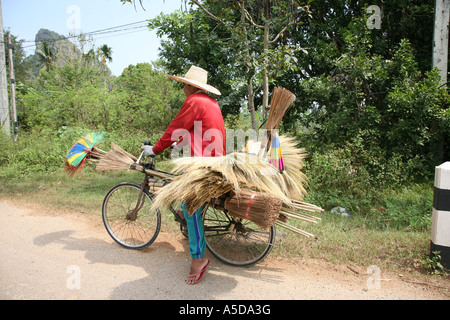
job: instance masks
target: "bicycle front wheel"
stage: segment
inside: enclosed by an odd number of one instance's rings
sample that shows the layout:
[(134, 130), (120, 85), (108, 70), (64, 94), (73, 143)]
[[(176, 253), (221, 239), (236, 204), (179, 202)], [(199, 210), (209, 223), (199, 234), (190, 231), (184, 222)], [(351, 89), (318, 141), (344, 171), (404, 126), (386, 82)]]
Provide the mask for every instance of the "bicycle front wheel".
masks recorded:
[(160, 230), (161, 220), (160, 212), (151, 210), (152, 202), (152, 195), (144, 190), (140, 200), (141, 190), (141, 186), (133, 183), (121, 183), (110, 190), (105, 197), (102, 208), (102, 214), (103, 222), (109, 235), (119, 244), (124, 247), (130, 249), (142, 249), (152, 244), (158, 235)]
[(223, 209), (209, 205), (204, 208), (203, 215), (206, 244), (209, 251), (217, 258), (226, 264), (241, 267), (245, 267), (250, 266), (264, 259), (271, 251), (275, 242), (275, 237), (276, 233), (275, 226), (270, 227), (267, 231), (248, 220), (236, 219), (232, 217)]

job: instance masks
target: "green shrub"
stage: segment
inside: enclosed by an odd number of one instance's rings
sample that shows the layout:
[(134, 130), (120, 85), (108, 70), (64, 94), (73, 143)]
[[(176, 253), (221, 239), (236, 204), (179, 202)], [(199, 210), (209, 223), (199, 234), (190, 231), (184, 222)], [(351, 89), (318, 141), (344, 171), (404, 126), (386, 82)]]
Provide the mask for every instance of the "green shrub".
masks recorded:
[[(372, 167), (368, 171), (366, 166), (358, 165), (356, 157), (352, 155), (351, 148), (344, 149), (334, 149), (314, 153), (306, 160), (305, 172), (309, 180), (307, 201), (319, 205), (329, 212), (334, 207), (342, 207), (352, 216), (356, 215), (365, 218), (366, 226), (378, 229), (388, 228), (395, 229), (418, 230), (422, 231), (430, 227), (431, 221), (433, 194), (432, 180), (418, 183), (411, 179), (410, 168), (407, 163), (392, 160), (384, 162), (382, 158), (372, 157), (371, 162)], [(359, 153), (358, 157), (364, 156)], [(379, 171), (374, 170), (377, 166)]]
[(385, 205), (381, 211), (376, 215), (373, 218), (386, 228), (391, 228), (399, 230), (407, 230), (426, 231), (431, 225), (432, 217), (433, 195), (433, 187), (429, 185), (412, 185), (412, 186), (400, 188), (397, 190), (390, 190), (383, 200)]
[[(45, 129), (40, 131), (26, 132), (20, 132), (18, 139), (15, 143), (3, 133), (0, 134), (0, 178), (12, 178), (28, 176), (36, 173), (51, 172), (62, 169), (67, 153), (77, 140), (87, 133), (94, 130), (84, 128), (74, 127), (62, 127), (56, 131)], [(144, 141), (149, 140), (154, 144), (160, 137), (162, 133), (146, 133), (142, 131), (133, 133), (117, 132), (106, 132), (105, 140), (98, 146), (107, 152), (110, 148), (110, 143), (113, 142), (134, 155), (139, 155), (141, 151), (140, 147)]]

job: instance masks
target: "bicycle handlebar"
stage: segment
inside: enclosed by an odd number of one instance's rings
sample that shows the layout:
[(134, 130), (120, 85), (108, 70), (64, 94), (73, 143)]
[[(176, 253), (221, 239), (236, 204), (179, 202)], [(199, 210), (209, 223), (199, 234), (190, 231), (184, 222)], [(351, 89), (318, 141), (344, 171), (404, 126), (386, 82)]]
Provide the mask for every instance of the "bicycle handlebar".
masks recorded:
[[(139, 164), (142, 157), (144, 154), (144, 150), (139, 157), (136, 162), (136, 164)], [(152, 146), (151, 142), (148, 140), (147, 139), (144, 143), (144, 145)], [(156, 157), (155, 156), (154, 154), (153, 156), (149, 156), (152, 158)]]

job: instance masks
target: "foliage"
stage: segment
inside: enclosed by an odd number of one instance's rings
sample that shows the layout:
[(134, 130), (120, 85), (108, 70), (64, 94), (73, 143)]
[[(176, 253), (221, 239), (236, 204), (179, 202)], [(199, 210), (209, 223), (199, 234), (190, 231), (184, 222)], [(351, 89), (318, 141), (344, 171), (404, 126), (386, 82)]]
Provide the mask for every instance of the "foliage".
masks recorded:
[[(149, 21), (149, 29), (157, 29), (157, 35), (168, 38), (161, 41), (160, 55), (163, 59), (164, 66), (171, 74), (184, 74), (192, 63), (209, 71), (208, 82), (213, 84), (221, 91), (222, 95), (218, 100), (224, 115), (231, 114), (239, 114), (241, 98), (245, 96), (246, 88), (241, 85), (238, 80), (242, 75), (235, 60), (235, 53), (230, 49), (231, 35), (228, 30), (213, 20), (206, 17), (199, 11), (184, 12), (176, 11), (169, 14), (159, 16)], [(229, 68), (223, 68), (219, 66), (229, 66)]]
[(384, 163), (386, 171), (381, 179), (374, 179), (364, 167), (357, 167), (351, 162), (352, 157), (347, 148), (330, 150), (326, 152), (312, 154), (306, 163), (305, 172), (309, 181), (307, 201), (320, 205), (328, 211), (335, 207), (343, 207), (351, 216), (360, 216), (368, 219), (365, 223), (368, 228), (419, 231), (426, 231), (431, 225), (431, 221), (433, 194), (433, 187), (428, 183), (412, 183), (405, 174), (405, 168), (397, 163)]
[(18, 110), (19, 122), (24, 130), (49, 128), (56, 130), (62, 127), (84, 126), (96, 129), (109, 130), (128, 130), (163, 131), (171, 121), (182, 102), (181, 92), (175, 89), (172, 82), (164, 76), (162, 72), (154, 70), (150, 64), (146, 63), (130, 66), (117, 78), (110, 76), (105, 62), (110, 58), (111, 48), (104, 46), (97, 50), (79, 45), (72, 44), (72, 46), (61, 47), (49, 63), (48, 68), (41, 69), (39, 75), (30, 79), (26, 85), (22, 87), (18, 94)]
[(305, 141), (314, 141), (315, 149), (319, 151), (321, 145), (325, 148), (334, 146), (350, 148), (353, 165), (365, 167), (373, 178), (382, 178), (383, 169), (380, 164), (398, 161), (409, 169), (408, 177), (429, 177), (433, 172), (433, 168), (444, 160), (450, 146), (444, 141), (450, 141), (450, 114), (447, 107), (448, 95), (446, 88), (440, 87), (438, 74), (436, 70), (420, 73), (410, 43), (404, 39), (391, 59), (369, 54), (371, 40), (362, 20), (355, 20), (350, 26), (345, 39), (344, 53), (329, 62), (334, 68), (331, 74), (312, 77), (305, 80), (298, 86), (299, 96), (296, 113), (303, 113), (299, 123), (307, 128), (303, 137)]
[(18, 113), (20, 128), (18, 142), (14, 143), (2, 134), (0, 138), (0, 177), (7, 178), (32, 175), (38, 173), (52, 172), (62, 167), (66, 153), (73, 143), (89, 131), (98, 130), (107, 132), (108, 139), (103, 148), (109, 150), (109, 142), (113, 141), (133, 153), (138, 154), (140, 145), (146, 140), (157, 141), (183, 103), (183, 95), (158, 67), (145, 63), (128, 66), (118, 78), (110, 75), (106, 62), (111, 51), (109, 47), (103, 46), (99, 51), (84, 41), (59, 46), (57, 51), (51, 53), (52, 59), (48, 61), (48, 68), (43, 67), (37, 75), (29, 74), (29, 78), (18, 87), (17, 96)]
[(108, 121), (109, 107), (111, 99), (107, 86), (110, 80), (104, 70), (90, 63), (74, 52), (64, 55), (64, 63), (61, 55), (55, 62), (55, 66), (60, 63), (61, 66), (40, 71), (40, 76), (35, 79), (18, 98), (19, 102), (19, 116), (24, 127), (29, 128), (52, 128), (57, 129), (63, 126), (69, 126), (82, 124), (96, 126), (104, 121)]
[[(263, 98), (268, 92), (268, 88), (264, 84), (270, 80), (282, 75), (287, 71), (297, 71), (297, 59), (295, 55), (297, 51), (304, 51), (301, 47), (289, 45), (289, 41), (284, 42), (275, 42), (277, 38), (282, 38), (285, 31), (299, 22), (300, 17), (307, 14), (307, 6), (293, 1), (279, 1), (275, 2), (265, 1), (222, 1), (211, 0), (200, 3), (196, 1), (187, 1), (194, 5), (186, 12), (177, 11), (173, 13), (160, 16), (150, 21), (149, 25), (151, 29), (156, 29), (159, 36), (167, 36), (162, 42), (160, 54), (164, 59), (166, 68), (174, 73), (181, 73), (192, 64), (201, 66), (211, 72), (211, 81), (222, 91), (223, 96), (218, 99), (225, 115), (239, 113), (242, 107), (246, 107), (252, 115), (255, 123), (255, 102), (265, 105), (263, 113), (267, 111), (267, 103)], [(257, 125), (253, 123), (255, 130)], [(255, 94), (250, 92), (254, 90)]]
[(441, 263), (441, 258), (440, 251), (433, 251), (432, 253), (432, 257), (430, 258), (426, 258), (424, 262), (424, 265), (427, 271), (432, 274), (439, 275), (448, 275), (445, 269)]
[[(60, 170), (62, 170), (67, 153), (73, 144), (85, 134), (93, 130), (88, 127), (67, 127), (63, 126), (57, 130), (50, 129), (36, 130), (29, 132), (23, 132), (15, 143), (2, 132), (0, 134), (0, 179), (8, 179), (29, 177), (37, 174), (50, 173)], [(110, 148), (110, 143), (113, 142), (129, 152), (137, 156), (140, 154), (140, 147), (145, 140), (149, 140), (153, 142), (159, 139), (161, 133), (137, 132), (130, 134), (126, 134), (118, 132), (106, 132), (105, 140), (98, 146), (107, 152)]]
[(0, 179), (10, 179), (16, 177), (28, 176), (32, 174), (55, 171), (63, 166), (65, 156), (68, 150), (85, 132), (80, 128), (72, 128), (68, 130), (63, 129), (56, 131), (47, 129), (42, 131), (36, 131), (28, 133), (22, 133), (15, 144), (2, 132), (0, 136)]
[(117, 78), (115, 82), (116, 88), (115, 93), (117, 97), (117, 106), (115, 110), (114, 123), (110, 128), (116, 130), (120, 128), (132, 131), (137, 130), (144, 130), (147, 132), (163, 132), (178, 112), (184, 100), (181, 91), (174, 89), (174, 82), (168, 79), (163, 73), (153, 70), (150, 64), (142, 63), (135, 66), (130, 66), (123, 71), (122, 75)]

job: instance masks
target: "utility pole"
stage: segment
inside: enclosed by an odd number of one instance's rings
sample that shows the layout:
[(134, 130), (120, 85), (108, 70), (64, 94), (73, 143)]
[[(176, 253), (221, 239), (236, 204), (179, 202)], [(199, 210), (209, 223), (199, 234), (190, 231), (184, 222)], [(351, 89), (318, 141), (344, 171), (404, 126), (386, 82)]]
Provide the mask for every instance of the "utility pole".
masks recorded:
[(6, 73), (5, 50), (3, 29), (2, 8), (1, 4), (1, 0), (0, 1), (0, 126), (2, 126), (5, 133), (9, 136), (10, 134), (10, 124), (8, 96), (7, 77)]
[(433, 47), (433, 51), (432, 66), (438, 68), (440, 72), (441, 80), (441, 85), (447, 85), (448, 61), (448, 54), (449, 32), (448, 28), (449, 26), (450, 4), (450, 0), (435, 0), (435, 13), (434, 28)]
[(13, 128), (13, 141), (15, 142), (17, 141), (18, 129), (17, 114), (16, 105), (15, 82), (14, 68), (13, 61), (13, 46), (11, 42), (11, 37), (9, 32), (8, 35), (8, 52), (9, 62), (10, 80), (10, 84), (11, 98), (10, 96), (11, 104), (11, 112)]

